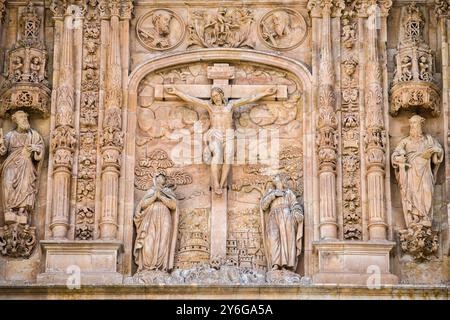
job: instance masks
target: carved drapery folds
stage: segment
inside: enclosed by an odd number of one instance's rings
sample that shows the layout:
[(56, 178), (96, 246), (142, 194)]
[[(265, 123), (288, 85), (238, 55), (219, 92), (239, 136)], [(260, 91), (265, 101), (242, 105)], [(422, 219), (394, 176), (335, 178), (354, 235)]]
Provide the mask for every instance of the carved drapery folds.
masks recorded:
[(107, 3), (111, 15), (110, 26), (110, 42), (108, 54), (108, 67), (106, 88), (105, 109), (102, 132), (100, 139), (100, 143), (102, 156), (102, 209), (100, 223), (100, 237), (103, 239), (115, 239), (117, 228), (118, 194), (119, 187), (120, 161), (123, 146), (122, 117), (122, 77), (120, 52), (119, 19), (121, 5), (120, 1), (111, 1)]
[[(61, 46), (60, 65), (61, 66), (58, 86), (56, 89), (56, 112), (55, 127), (52, 134), (51, 141), (51, 149), (53, 153), (53, 192), (52, 215), (50, 227), (53, 238), (66, 239), (69, 226), (70, 192), (72, 167), (73, 165), (73, 155), (77, 142), (76, 131), (74, 125), (74, 107), (75, 107), (74, 94), (73, 42), (74, 21), (74, 16), (82, 13), (80, 7), (71, 5), (66, 7), (64, 18), (63, 34)], [(56, 4), (53, 8), (56, 18), (66, 6)]]
[(400, 30), (399, 41), (397, 51), (395, 58), (396, 65), (391, 93), (391, 114), (396, 115), (401, 109), (418, 111), (422, 109), (431, 111), (432, 115), (438, 116), (440, 112), (440, 98), (439, 89), (435, 83), (434, 70), (434, 58), (429, 46), (425, 41), (423, 35), (425, 24), (425, 19), (421, 10), (414, 3), (403, 9)]
[(336, 192), (336, 172), (337, 150), (337, 132), (338, 122), (335, 109), (336, 99), (334, 89), (334, 82), (335, 78), (334, 74), (331, 42), (331, 16), (333, 4), (332, 0), (323, 0), (309, 3), (309, 7), (322, 17), (322, 36), (320, 49), (319, 92), (317, 128), (317, 141), (319, 165), (319, 187), (322, 191), (320, 199), (320, 237), (323, 239), (337, 239)]
[(7, 51), (7, 58), (6, 79), (2, 84), (0, 91), (0, 117), (12, 113), (18, 109), (26, 109), (30, 113), (37, 113), (44, 117), (49, 113), (50, 93), (49, 84), (47, 80), (46, 66), (48, 55), (40, 33), (41, 19), (36, 9), (30, 1), (27, 6), (23, 8), (19, 21), (20, 32), (19, 33), (19, 38), (11, 50)]
[(367, 190), (369, 221), (369, 236), (370, 240), (385, 240), (387, 236), (387, 228), (385, 212), (385, 164), (386, 132), (384, 122), (384, 106), (382, 82), (382, 73), (379, 60), (377, 23), (381, 10), (378, 4), (374, 3), (368, 6), (367, 11), (368, 17), (367, 26), (368, 30), (367, 53), (368, 57), (366, 67), (366, 90), (365, 94), (366, 114), (365, 150), (366, 156), (367, 178)]
[(433, 212), (432, 208), (434, 188), (437, 173), (444, 156), (444, 150), (437, 140), (430, 135), (422, 132), (423, 124), (425, 119), (417, 115), (413, 115), (409, 120), (410, 126), (410, 134), (397, 145), (392, 155), (392, 164), (395, 170), (396, 176), (399, 186), (404, 216), (406, 225), (406, 229), (399, 231), (401, 248), (404, 253), (411, 255), (418, 260), (429, 260), (437, 252), (439, 245), (437, 232), (432, 230)]

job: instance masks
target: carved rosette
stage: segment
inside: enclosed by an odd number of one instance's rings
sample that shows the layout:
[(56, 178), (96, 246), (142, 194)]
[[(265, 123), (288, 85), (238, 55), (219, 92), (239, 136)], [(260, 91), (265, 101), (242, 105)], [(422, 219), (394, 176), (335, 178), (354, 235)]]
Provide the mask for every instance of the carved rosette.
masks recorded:
[(400, 30), (399, 41), (395, 58), (396, 66), (394, 74), (393, 85), (391, 89), (391, 114), (396, 115), (401, 110), (426, 111), (430, 111), (433, 116), (438, 116), (440, 112), (440, 94), (439, 89), (434, 80), (434, 58), (430, 48), (423, 38), (423, 32), (425, 25), (425, 19), (421, 10), (414, 3), (403, 9), (402, 16), (402, 23)]
[(78, 168), (77, 193), (77, 204), (75, 224), (75, 238), (78, 240), (90, 240), (94, 238), (96, 175), (97, 154), (96, 151), (97, 145), (98, 115), (100, 82), (100, 49), (101, 35), (99, 6), (98, 1), (94, 0), (87, 3), (86, 11), (83, 23), (83, 53), (82, 88), (80, 114), (80, 120)]
[(356, 8), (356, 1), (351, 1), (346, 3), (341, 19), (341, 50), (343, 58), (341, 64), (341, 86), (342, 90), (341, 109), (342, 114), (341, 121), (342, 170), (343, 205), (342, 204), (343, 220), (343, 238), (346, 240), (362, 240), (361, 186), (360, 181), (361, 174), (360, 163), (361, 152), (360, 151), (360, 126), (361, 120), (359, 110), (359, 89), (358, 85), (359, 81), (358, 76), (359, 72), (358, 61), (354, 58), (358, 56), (358, 51), (355, 47), (358, 37), (358, 24), (356, 20), (357, 15)]
[(36, 8), (31, 1), (22, 10), (19, 22), (19, 38), (12, 49), (7, 52), (6, 79), (2, 84), (0, 91), (0, 118), (7, 114), (11, 114), (18, 109), (26, 110), (27, 113), (35, 113), (43, 116), (47, 116), (49, 112), (49, 108), (51, 92), (47, 78), (46, 67), (48, 56), (40, 33), (41, 19)]

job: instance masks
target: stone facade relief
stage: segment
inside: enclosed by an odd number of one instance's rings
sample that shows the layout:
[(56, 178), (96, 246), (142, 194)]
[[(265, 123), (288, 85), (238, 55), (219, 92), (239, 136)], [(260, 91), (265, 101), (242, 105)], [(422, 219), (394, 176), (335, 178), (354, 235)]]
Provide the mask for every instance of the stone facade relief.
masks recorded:
[(429, 46), (424, 39), (425, 18), (421, 8), (413, 3), (403, 9), (401, 25), (399, 35), (399, 40), (395, 59), (396, 65), (391, 91), (391, 114), (395, 116), (401, 110), (426, 111), (430, 111), (433, 116), (438, 116), (440, 112), (440, 96), (434, 75), (434, 55)]
[(172, 10), (165, 9), (163, 10), (153, 10), (141, 17), (137, 23), (136, 30), (138, 40), (144, 47), (150, 50), (159, 50), (159, 51), (171, 49), (179, 45), (184, 38), (186, 27), (182, 19)]
[[(211, 174), (207, 160), (210, 156), (213, 133), (231, 134), (228, 164), (233, 171), (233, 181), (228, 189), (225, 184), (222, 194), (214, 195), (216, 190), (193, 190), (184, 194), (179, 193), (179, 203), (181, 215), (178, 243), (175, 256), (175, 269), (168, 278), (160, 276), (152, 278), (151, 282), (192, 281), (206, 281), (203, 277), (208, 274), (217, 281), (226, 283), (264, 281), (266, 268), (259, 203), (261, 197), (277, 172), (290, 172), (289, 185), (295, 188), (295, 197), (301, 199), (302, 189), (302, 166), (301, 135), (302, 89), (300, 83), (292, 75), (278, 70), (250, 64), (205, 64), (201, 63), (159, 71), (146, 77), (140, 85), (139, 112), (137, 116), (138, 132), (136, 139), (137, 153), (135, 171), (135, 187), (140, 190), (148, 189), (152, 176), (163, 169), (168, 180), (172, 178), (175, 183), (192, 183), (193, 188), (199, 184), (191, 178), (198, 175), (207, 183)], [(233, 163), (241, 154), (236, 148), (244, 146), (245, 152), (255, 152), (263, 157), (262, 149), (252, 145), (245, 134), (251, 131), (257, 133), (275, 131), (287, 141), (273, 165), (266, 159), (264, 183), (256, 194), (247, 188), (242, 169), (252, 175), (253, 169), (248, 159), (238, 166)], [(213, 255), (214, 245), (209, 236), (218, 235), (213, 229), (222, 227), (209, 215), (218, 198), (225, 202), (226, 233), (223, 242), (225, 256)], [(194, 142), (194, 150), (184, 162), (177, 158), (177, 147)], [(271, 280), (278, 283), (300, 282), (301, 276), (294, 277), (289, 273), (281, 271), (282, 275)], [(254, 207), (240, 208), (236, 201), (236, 195), (244, 193)], [(217, 154), (221, 154), (225, 163), (223, 148), (218, 145)], [(170, 148), (165, 151), (159, 149), (162, 144)], [(186, 141), (182, 135), (186, 135), (190, 138)], [(153, 128), (160, 125), (159, 131)], [(210, 158), (211, 165), (216, 163)], [(255, 179), (261, 178), (256, 174)]]
[(424, 260), (431, 259), (433, 254), (436, 254), (439, 246), (437, 233), (432, 230), (433, 215), (433, 211), (432, 207), (434, 188), (438, 170), (444, 156), (443, 149), (439, 142), (430, 135), (422, 132), (425, 119), (417, 115), (413, 115), (409, 120), (410, 128), (409, 136), (400, 141), (396, 147), (392, 155), (392, 164), (395, 170), (397, 180), (399, 185), (405, 222), (406, 222), (406, 229), (399, 231), (401, 247), (403, 252), (411, 255), (418, 260)]

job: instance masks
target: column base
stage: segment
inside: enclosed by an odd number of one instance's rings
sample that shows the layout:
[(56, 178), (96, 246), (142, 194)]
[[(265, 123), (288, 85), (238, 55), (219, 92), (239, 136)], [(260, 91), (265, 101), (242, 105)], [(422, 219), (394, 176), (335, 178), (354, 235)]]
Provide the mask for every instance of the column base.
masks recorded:
[(44, 272), (37, 276), (37, 283), (48, 284), (65, 284), (69, 286), (76, 286), (78, 281), (80, 285), (89, 284), (93, 284), (97, 285), (104, 284), (121, 284), (123, 281), (123, 275), (117, 272), (117, 261), (119, 250), (123, 249), (120, 241), (83, 241), (57, 240), (46, 240), (40, 242), (45, 261)]
[(389, 253), (396, 243), (388, 241), (370, 241), (366, 242), (358, 241), (322, 241), (313, 243), (313, 247), (318, 256), (318, 265), (319, 269), (317, 273), (313, 275), (313, 284), (349, 284), (373, 286), (398, 283), (398, 277), (390, 273), (390, 258)]

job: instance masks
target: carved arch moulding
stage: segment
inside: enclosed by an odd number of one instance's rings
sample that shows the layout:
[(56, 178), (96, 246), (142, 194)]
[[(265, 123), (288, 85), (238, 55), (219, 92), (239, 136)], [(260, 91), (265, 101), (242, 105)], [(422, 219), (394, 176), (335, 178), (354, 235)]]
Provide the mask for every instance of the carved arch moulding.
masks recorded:
[[(307, 67), (298, 61), (266, 53), (243, 49), (221, 49), (198, 50), (156, 58), (140, 65), (130, 75), (127, 106), (126, 151), (124, 158), (124, 189), (136, 191), (125, 194), (124, 221), (125, 270), (136, 281), (145, 283), (183, 281), (198, 281), (185, 276), (181, 281), (177, 269), (203, 270), (213, 278), (232, 267), (240, 283), (264, 283), (264, 274), (267, 269), (261, 232), (259, 202), (265, 191), (269, 190), (273, 177), (279, 174), (290, 179), (282, 179), (285, 186), (302, 201), (305, 229), (303, 236), (304, 255), (309, 255), (313, 221), (312, 207), (314, 188), (312, 174), (313, 170), (314, 144), (308, 143), (307, 138), (313, 131), (313, 124), (305, 114), (312, 112), (311, 87), (311, 74)], [(174, 141), (169, 138), (176, 130), (197, 133), (198, 125), (203, 125), (206, 137), (214, 125), (214, 117), (205, 110), (200, 110), (167, 93), (173, 88), (189, 93), (207, 101), (212, 87), (220, 87), (228, 102), (250, 99), (248, 104), (234, 110), (234, 119), (236, 146), (239, 132), (264, 132), (279, 131), (280, 139), (279, 161), (276, 168), (247, 162), (239, 165), (232, 164), (228, 181), (220, 195), (210, 188), (210, 178), (214, 174), (207, 161), (185, 165), (178, 163), (174, 155)], [(159, 174), (164, 174), (171, 185), (178, 200), (179, 219), (177, 245), (174, 260), (174, 270), (168, 278), (158, 272), (142, 273), (142, 259), (132, 254), (135, 250), (133, 219), (138, 213), (133, 210), (146, 204), (142, 201), (152, 189), (152, 180)], [(266, 281), (270, 283), (296, 283), (303, 281), (298, 273), (293, 272), (301, 262), (296, 260), (290, 268), (267, 273)], [(158, 121), (158, 115), (165, 112), (170, 119), (179, 116), (179, 122), (171, 121), (173, 127), (169, 128)], [(203, 250), (190, 260), (185, 251), (194, 244)], [(248, 252), (238, 251), (239, 241), (254, 243)], [(222, 214), (226, 228), (218, 228)], [(301, 276), (307, 276), (311, 271), (302, 269)], [(286, 130), (290, 130), (295, 136), (290, 137)], [(248, 204), (239, 200), (249, 198)], [(250, 275), (245, 273), (248, 268), (252, 270)], [(160, 125), (162, 130), (152, 130)], [(192, 223), (191, 227), (186, 228), (186, 223)], [(243, 236), (242, 224), (246, 232)]]

